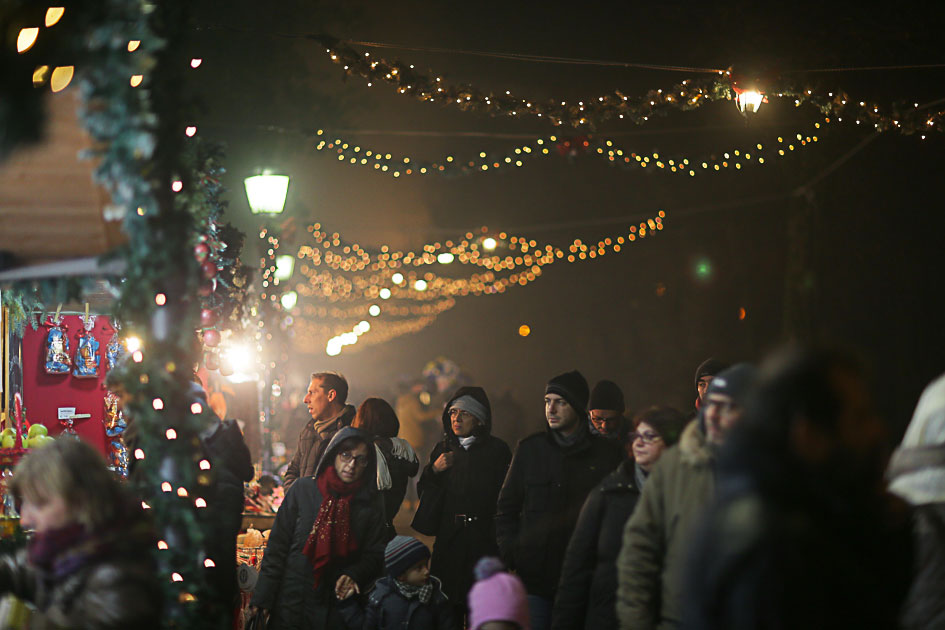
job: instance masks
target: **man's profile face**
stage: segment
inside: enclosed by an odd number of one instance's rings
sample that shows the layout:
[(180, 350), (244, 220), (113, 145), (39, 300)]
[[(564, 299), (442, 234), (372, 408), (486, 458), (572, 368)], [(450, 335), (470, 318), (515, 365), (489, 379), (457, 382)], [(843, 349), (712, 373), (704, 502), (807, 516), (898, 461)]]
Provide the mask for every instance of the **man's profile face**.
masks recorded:
[(589, 411), (589, 420), (597, 431), (602, 434), (609, 435), (617, 431), (621, 415), (618, 411), (612, 410), (595, 409)]
[(741, 417), (742, 413), (741, 407), (735, 403), (730, 396), (719, 393), (708, 394), (704, 409), (705, 426), (707, 440), (711, 443), (719, 445), (723, 443), (728, 433)]
[(701, 402), (704, 398), (709, 385), (714, 377), (711, 375), (706, 375), (699, 378), (697, 385), (698, 398)]
[(546, 421), (551, 429), (568, 431), (576, 425), (579, 419), (579, 415), (564, 398), (557, 394), (549, 393), (544, 397)]
[(335, 390), (330, 390), (326, 391), (323, 387), (323, 378), (312, 378), (306, 395), (303, 401), (306, 405), (312, 418), (319, 419), (325, 412), (335, 397)]

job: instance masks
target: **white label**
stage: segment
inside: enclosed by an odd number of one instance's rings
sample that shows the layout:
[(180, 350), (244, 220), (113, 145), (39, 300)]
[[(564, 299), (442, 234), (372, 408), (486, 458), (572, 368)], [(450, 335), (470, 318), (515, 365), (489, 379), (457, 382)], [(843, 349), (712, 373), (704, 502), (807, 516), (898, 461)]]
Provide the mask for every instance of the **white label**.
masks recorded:
[(58, 420), (65, 420), (70, 419), (74, 414), (75, 416), (76, 409), (75, 407), (58, 407)]

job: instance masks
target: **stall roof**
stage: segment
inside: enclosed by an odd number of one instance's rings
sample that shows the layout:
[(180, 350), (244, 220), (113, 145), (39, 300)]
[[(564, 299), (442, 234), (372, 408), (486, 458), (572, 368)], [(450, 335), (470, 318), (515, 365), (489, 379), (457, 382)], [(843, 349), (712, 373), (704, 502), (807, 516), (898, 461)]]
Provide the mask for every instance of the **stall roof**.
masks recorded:
[(94, 161), (78, 159), (79, 152), (91, 146), (92, 140), (79, 123), (77, 112), (78, 92), (74, 86), (62, 93), (48, 96), (47, 101), (48, 113), (45, 139), (40, 144), (18, 150), (0, 164), (0, 251), (12, 255), (19, 266), (102, 254), (121, 242), (122, 235), (119, 222), (105, 222), (102, 209), (109, 203), (108, 193), (93, 181)]

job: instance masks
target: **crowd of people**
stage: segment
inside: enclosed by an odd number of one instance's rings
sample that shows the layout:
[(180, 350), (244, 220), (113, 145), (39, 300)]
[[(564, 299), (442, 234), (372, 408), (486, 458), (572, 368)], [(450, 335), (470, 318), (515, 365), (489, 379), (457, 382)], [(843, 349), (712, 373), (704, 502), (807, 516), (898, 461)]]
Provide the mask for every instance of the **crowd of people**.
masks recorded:
[[(272, 526), (248, 613), (271, 629), (384, 628), (475, 630), (842, 628), (945, 628), (945, 375), (928, 386), (900, 445), (889, 458), (887, 426), (878, 418), (862, 367), (847, 355), (833, 351), (789, 349), (773, 356), (760, 366), (707, 360), (695, 371), (695, 408), (686, 412), (658, 404), (628, 415), (622, 390), (609, 380), (592, 388), (577, 370), (550, 378), (543, 395), (546, 427), (511, 447), (493, 434), (494, 418), (487, 393), (481, 387), (460, 387), (442, 409), (443, 438), (423, 462), (400, 433), (396, 411), (384, 399), (368, 398), (357, 409), (349, 404), (346, 378), (332, 372), (313, 373), (304, 402), (312, 419), (302, 431), (285, 480), (286, 495)], [(24, 553), (0, 558), (0, 588), (39, 603), (63, 627), (113, 627), (99, 620), (101, 588), (128, 598), (119, 627), (148, 626), (157, 608), (146, 557), (134, 553), (138, 542), (150, 543), (133, 500), (106, 473), (102, 459), (79, 441), (63, 440), (20, 463), (14, 483), (23, 503), (23, 524), (37, 531)], [(201, 437), (207, 452), (231, 469), (234, 487), (246, 476), (246, 454), (225, 422)], [(420, 498), (410, 526), (419, 537), (433, 537), (432, 547), (393, 524), (413, 477)], [(221, 523), (217, 533), (228, 550), (231, 526)], [(87, 489), (94, 481), (108, 492), (91, 497)]]

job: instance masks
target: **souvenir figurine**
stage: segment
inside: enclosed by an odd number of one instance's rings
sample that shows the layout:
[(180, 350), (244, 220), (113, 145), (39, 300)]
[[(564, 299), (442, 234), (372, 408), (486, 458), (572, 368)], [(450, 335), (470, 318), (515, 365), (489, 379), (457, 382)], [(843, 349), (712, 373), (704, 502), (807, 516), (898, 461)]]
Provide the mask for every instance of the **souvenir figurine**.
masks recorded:
[(104, 420), (106, 435), (110, 439), (108, 445), (108, 468), (124, 477), (128, 476), (128, 464), (127, 449), (123, 442), (122, 435), (126, 428), (126, 424), (120, 406), (118, 396), (109, 391), (105, 393), (105, 416)]
[(57, 317), (54, 321), (46, 324), (51, 327), (47, 335), (46, 346), (45, 371), (49, 374), (68, 374), (71, 367), (71, 360), (69, 350), (69, 342), (61, 324), (61, 319)]
[(83, 318), (85, 331), (78, 339), (78, 344), (73, 371), (73, 376), (80, 378), (93, 378), (97, 377), (101, 358), (99, 350), (100, 344), (95, 338), (92, 333), (94, 327), (95, 315)]

